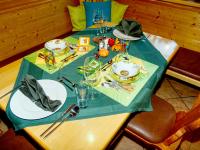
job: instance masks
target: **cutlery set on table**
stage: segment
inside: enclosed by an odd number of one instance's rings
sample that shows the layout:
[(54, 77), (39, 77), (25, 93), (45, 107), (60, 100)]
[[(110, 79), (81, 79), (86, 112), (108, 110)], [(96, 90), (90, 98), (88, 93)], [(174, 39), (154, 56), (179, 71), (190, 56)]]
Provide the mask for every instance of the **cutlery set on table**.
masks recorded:
[[(54, 123), (50, 125), (40, 136), (41, 137), (46, 138), (56, 130), (59, 126), (63, 124), (63, 122), (70, 118), (75, 117), (79, 112), (79, 107), (77, 105), (73, 104), (69, 106), (65, 112), (61, 114), (59, 118), (53, 122)], [(57, 126), (56, 123), (57, 123), (59, 122), (59, 123)]]

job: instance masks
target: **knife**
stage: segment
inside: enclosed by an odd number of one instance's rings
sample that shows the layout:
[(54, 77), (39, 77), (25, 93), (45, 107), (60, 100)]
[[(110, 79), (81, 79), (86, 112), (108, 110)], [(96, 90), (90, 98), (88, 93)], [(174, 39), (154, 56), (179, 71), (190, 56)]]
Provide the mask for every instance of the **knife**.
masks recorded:
[(79, 56), (77, 55), (75, 53), (73, 54), (69, 56), (68, 56), (62, 60), (61, 61), (61, 62), (65, 62), (72, 58)]
[(41, 137), (45, 135), (53, 126), (55, 126), (56, 123), (60, 120), (69, 112), (71, 112), (69, 111), (77, 105), (75, 104), (73, 104), (69, 106), (65, 112), (63, 112), (59, 118), (53, 122), (53, 124), (46, 129), (40, 136)]
[(47, 134), (44, 136), (44, 140), (46, 138), (52, 133), (61, 125), (65, 122), (64, 121), (72, 117), (75, 117), (79, 112), (79, 106), (75, 106), (77, 105), (73, 106), (70, 110), (69, 114), (66, 118), (62, 118), (61, 122), (53, 129)]
[(7, 95), (11, 93), (21, 87), (22, 85), (20, 83), (20, 85), (9, 91), (1, 96), (0, 95), (0, 99), (1, 99)]

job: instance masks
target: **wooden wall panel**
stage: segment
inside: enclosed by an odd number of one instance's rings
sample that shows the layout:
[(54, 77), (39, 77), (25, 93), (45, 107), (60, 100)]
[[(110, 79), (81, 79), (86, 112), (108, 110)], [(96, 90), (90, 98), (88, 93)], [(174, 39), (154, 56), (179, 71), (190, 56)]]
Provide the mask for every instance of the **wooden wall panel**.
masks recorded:
[(138, 20), (142, 25), (144, 31), (158, 35), (160, 35), (167, 38), (175, 40), (180, 46), (200, 52), (200, 8), (199, 6), (195, 7), (178, 4), (164, 2), (156, 0), (118, 0), (119, 2), (124, 3), (129, 5), (129, 7), (125, 15), (126, 18), (130, 18)]
[(11, 11), (8, 9), (2, 13), (0, 13), (0, 52), (0, 62), (10, 57), (20, 53), (24, 51), (42, 43), (48, 40), (52, 39), (65, 33), (70, 32), (72, 28), (71, 23), (67, 9), (67, 5), (72, 4), (72, 0), (49, 0), (45, 3), (41, 3), (41, 0), (39, 5), (34, 5), (31, 7), (27, 7), (27, 9), (24, 5), (21, 9), (18, 6), (16, 10), (11, 9)]
[[(16, 8), (12, 7), (16, 5), (9, 5), (9, 7), (4, 5), (0, 5), (0, 62), (10, 57), (25, 51), (48, 40), (55, 38), (55, 37), (71, 31), (72, 27), (66, 5), (72, 5), (72, 0), (21, 0), (17, 1)], [(164, 2), (157, 0), (117, 0), (123, 3), (130, 5), (125, 15), (126, 18), (132, 18), (137, 20), (142, 23), (144, 31), (148, 32), (168, 38), (177, 41), (180, 46), (193, 50), (200, 51), (200, 8)], [(11, 0), (3, 0), (5, 2)], [(32, 1), (35, 3), (30, 3)]]

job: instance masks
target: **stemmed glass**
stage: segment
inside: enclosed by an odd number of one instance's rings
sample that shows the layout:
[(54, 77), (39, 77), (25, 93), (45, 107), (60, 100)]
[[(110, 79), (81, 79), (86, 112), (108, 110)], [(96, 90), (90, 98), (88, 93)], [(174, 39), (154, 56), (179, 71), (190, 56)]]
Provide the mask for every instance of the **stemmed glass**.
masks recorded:
[(129, 61), (129, 56), (128, 52), (130, 45), (130, 41), (128, 40), (121, 40), (121, 44), (123, 45), (123, 50), (119, 52), (121, 52), (118, 57), (118, 61)]
[[(100, 63), (96, 60), (95, 59), (93, 56), (89, 56), (91, 57), (87, 57), (84, 62), (84, 76), (86, 84), (90, 86), (90, 87), (94, 87), (98, 85), (100, 83), (101, 77), (101, 68), (100, 70), (101, 66)], [(95, 97), (94, 89), (93, 88), (89, 88), (90, 96), (91, 99), (94, 99)]]
[(103, 9), (102, 11), (99, 7), (97, 10), (94, 10), (93, 15), (93, 24), (97, 26), (97, 28), (99, 28), (97, 31), (97, 36), (98, 36), (102, 33), (104, 33), (104, 30), (102, 26), (104, 22), (105, 19), (103, 13)]

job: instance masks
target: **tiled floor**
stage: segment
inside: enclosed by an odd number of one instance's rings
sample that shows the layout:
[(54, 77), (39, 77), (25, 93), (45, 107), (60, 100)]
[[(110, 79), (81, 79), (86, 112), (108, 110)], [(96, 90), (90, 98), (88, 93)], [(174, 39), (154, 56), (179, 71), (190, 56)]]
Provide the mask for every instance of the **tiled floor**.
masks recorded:
[[(157, 90), (156, 95), (164, 99), (174, 106), (175, 110), (178, 111), (185, 110), (189, 110), (192, 106), (192, 104), (194, 100), (197, 96), (200, 91), (196, 88), (185, 84), (168, 77), (165, 77), (165, 78), (162, 83), (160, 88)], [(139, 145), (133, 141), (128, 138), (124, 136), (123, 136), (119, 143), (118, 144), (115, 148), (115, 150), (146, 150), (145, 148)], [(199, 139), (197, 142), (193, 143), (186, 141), (183, 142), (180, 148), (180, 150), (200, 150), (200, 136)]]

